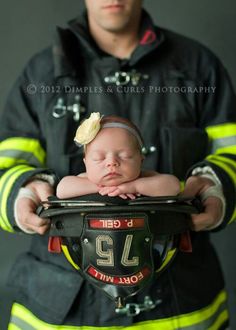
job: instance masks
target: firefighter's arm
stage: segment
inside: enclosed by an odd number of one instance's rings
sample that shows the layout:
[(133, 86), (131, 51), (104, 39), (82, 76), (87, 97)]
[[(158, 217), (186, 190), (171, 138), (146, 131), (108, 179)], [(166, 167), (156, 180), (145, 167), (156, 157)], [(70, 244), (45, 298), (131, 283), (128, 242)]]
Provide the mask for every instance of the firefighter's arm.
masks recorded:
[[(22, 227), (24, 227), (25, 218), (28, 218), (27, 213), (31, 212), (36, 209), (36, 204), (28, 198), (20, 200), (16, 212), (15, 202), (22, 186), (26, 188), (30, 178), (40, 174), (53, 175), (52, 171), (47, 168), (46, 159), (46, 142), (41, 131), (38, 118), (38, 114), (39, 94), (30, 95), (27, 91), (27, 86), (31, 83), (36, 83), (30, 68), (28, 66), (17, 80), (12, 89), (7, 100), (4, 111), (1, 112), (0, 142), (0, 227), (4, 230), (11, 232), (19, 232), (20, 228), (18, 224), (22, 222)], [(40, 188), (35, 186), (35, 192), (37, 201), (45, 197), (46, 193), (40, 184)], [(36, 228), (40, 221), (37, 217), (33, 217), (36, 221)], [(16, 222), (15, 215), (19, 217), (19, 223)], [(16, 120), (16, 118), (21, 118), (21, 120)], [(50, 185), (45, 182), (44, 185)]]
[(223, 193), (221, 187), (216, 185), (211, 179), (205, 177), (199, 176), (191, 176), (187, 179), (183, 195), (186, 196), (199, 196), (202, 200), (203, 205), (204, 209), (200, 214), (192, 214), (192, 230), (196, 231), (207, 230), (211, 230), (218, 227), (222, 223), (225, 211), (225, 205)]
[(33, 234), (34, 233), (43, 234), (49, 229), (49, 224), (48, 220), (38, 217), (35, 212), (37, 207), (41, 201), (45, 201), (50, 196), (54, 194), (54, 188), (48, 182), (37, 180), (35, 180), (25, 185), (26, 186), (20, 189), (15, 205), (15, 219), (18, 226), (21, 230), (27, 233)]
[(199, 108), (199, 126), (205, 130), (208, 136), (209, 143), (208, 147), (209, 153), (204, 159), (190, 168), (187, 174), (188, 179), (186, 183), (185, 194), (192, 195), (206, 195), (203, 202), (205, 207), (204, 212), (198, 215), (193, 215), (193, 227), (197, 230), (209, 229), (220, 230), (233, 221), (236, 217), (236, 120), (236, 99), (231, 82), (225, 69), (218, 59), (211, 55), (209, 65), (204, 64), (202, 69), (204, 73), (204, 85), (215, 86), (215, 92), (199, 96), (198, 102)]

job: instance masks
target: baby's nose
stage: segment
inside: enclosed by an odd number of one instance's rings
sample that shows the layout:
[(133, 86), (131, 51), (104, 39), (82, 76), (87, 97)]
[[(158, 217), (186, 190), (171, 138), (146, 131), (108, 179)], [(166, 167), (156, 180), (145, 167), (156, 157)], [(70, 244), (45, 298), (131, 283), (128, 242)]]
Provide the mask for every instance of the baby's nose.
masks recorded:
[(116, 157), (114, 156), (110, 156), (107, 160), (107, 167), (114, 167), (115, 165), (115, 167), (119, 165), (119, 163)]

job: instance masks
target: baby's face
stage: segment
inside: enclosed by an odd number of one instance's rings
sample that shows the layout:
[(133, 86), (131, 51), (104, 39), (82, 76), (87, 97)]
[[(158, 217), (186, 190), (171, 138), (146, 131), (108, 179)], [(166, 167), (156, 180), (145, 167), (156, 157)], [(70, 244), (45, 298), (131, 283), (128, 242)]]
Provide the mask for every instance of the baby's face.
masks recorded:
[(141, 153), (136, 139), (128, 130), (121, 128), (103, 128), (98, 134), (93, 141), (86, 146), (86, 151), (84, 159), (88, 179), (98, 185), (105, 186), (116, 186), (122, 183), (134, 180), (140, 175), (142, 161), (143, 157)]

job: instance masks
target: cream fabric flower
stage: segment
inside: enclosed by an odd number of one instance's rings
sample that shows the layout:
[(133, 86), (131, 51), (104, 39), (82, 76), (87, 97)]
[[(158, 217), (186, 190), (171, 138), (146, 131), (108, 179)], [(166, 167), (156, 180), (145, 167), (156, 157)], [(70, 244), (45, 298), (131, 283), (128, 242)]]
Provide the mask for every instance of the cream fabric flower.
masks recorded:
[(101, 117), (99, 112), (93, 112), (88, 119), (87, 119), (78, 127), (74, 140), (77, 144), (81, 145), (85, 145), (92, 141), (96, 136), (100, 129), (100, 125)]

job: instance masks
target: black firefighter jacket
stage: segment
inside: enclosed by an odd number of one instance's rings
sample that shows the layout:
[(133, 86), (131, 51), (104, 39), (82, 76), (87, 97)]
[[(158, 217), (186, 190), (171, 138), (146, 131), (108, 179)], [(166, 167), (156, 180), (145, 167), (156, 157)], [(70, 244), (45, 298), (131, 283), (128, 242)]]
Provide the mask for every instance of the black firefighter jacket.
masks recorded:
[[(120, 60), (100, 51), (89, 34), (85, 16), (71, 22), (66, 30), (58, 27), (53, 45), (32, 58), (12, 89), (1, 117), (0, 143), (0, 224), (3, 229), (12, 232), (18, 230), (14, 220), (13, 207), (19, 188), (31, 177), (39, 173), (55, 174), (59, 178), (84, 171), (82, 152), (73, 142), (74, 135), (80, 121), (92, 112), (99, 112), (104, 115), (115, 114), (130, 118), (141, 130), (146, 145), (146, 156), (144, 167), (176, 175), (183, 182), (194, 167), (201, 166), (211, 166), (221, 181), (226, 199), (226, 212), (224, 221), (218, 229), (225, 227), (235, 217), (236, 145), (236, 101), (228, 75), (220, 62), (208, 49), (196, 42), (167, 30), (154, 26), (148, 14), (144, 12), (140, 32), (140, 43), (128, 60)], [(189, 329), (206, 329), (217, 321), (221, 330), (227, 322), (226, 297), (222, 275), (216, 255), (209, 241), (209, 232), (192, 233), (193, 250), (191, 254), (179, 252), (169, 267), (152, 285), (150, 289), (134, 298), (133, 301), (142, 302), (145, 294), (161, 301), (157, 308), (132, 317), (115, 314), (113, 305), (107, 297), (80, 278), (63, 256), (49, 254), (47, 250), (47, 237), (33, 235), (31, 249), (18, 257), (11, 273), (9, 282), (18, 290), (17, 301), (28, 308), (39, 318), (48, 323), (99, 327), (124, 326), (132, 325), (135, 329), (141, 321), (145, 326), (166, 324), (166, 329), (180, 329), (186, 321)]]

